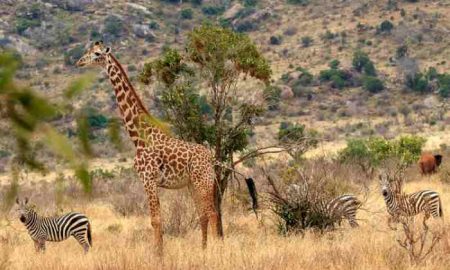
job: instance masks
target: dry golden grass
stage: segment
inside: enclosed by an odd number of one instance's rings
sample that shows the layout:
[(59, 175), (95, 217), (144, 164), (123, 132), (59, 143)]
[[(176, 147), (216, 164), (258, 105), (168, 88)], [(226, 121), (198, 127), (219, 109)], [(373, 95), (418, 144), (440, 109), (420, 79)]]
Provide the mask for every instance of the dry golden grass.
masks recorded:
[[(301, 236), (284, 237), (277, 234), (274, 219), (268, 210), (263, 211), (262, 218), (259, 223), (251, 213), (238, 210), (229, 199), (226, 203), (225, 224), (226, 238), (222, 241), (212, 241), (206, 250), (201, 249), (201, 238), (199, 229), (189, 231), (183, 237), (165, 236), (165, 255), (162, 263), (153, 255), (152, 232), (148, 216), (123, 217), (114, 212), (108, 202), (94, 202), (90, 204), (83, 204), (78, 210), (84, 212), (91, 218), (93, 229), (93, 248), (88, 255), (84, 255), (80, 246), (72, 239), (59, 243), (48, 243), (46, 254), (36, 254), (32, 243), (22, 225), (10, 213), (11, 225), (2, 228), (0, 232), (0, 268), (11, 269), (190, 269), (411, 269), (447, 269), (450, 262), (450, 236), (446, 235), (429, 258), (420, 266), (411, 266), (406, 252), (400, 248), (396, 241), (401, 235), (401, 231), (391, 231), (387, 229), (384, 203), (378, 189), (378, 185), (373, 183), (364, 207), (369, 211), (361, 210), (358, 215), (360, 227), (352, 230), (347, 225), (337, 231), (322, 236), (311, 233)], [(406, 192), (428, 188), (438, 191), (442, 196), (445, 220), (450, 214), (450, 210), (446, 206), (450, 205), (450, 188), (437, 180), (437, 176), (406, 184)], [(167, 210), (167, 205), (178, 198), (176, 191), (164, 194), (163, 205)], [(439, 222), (433, 221), (432, 228), (439, 228)]]

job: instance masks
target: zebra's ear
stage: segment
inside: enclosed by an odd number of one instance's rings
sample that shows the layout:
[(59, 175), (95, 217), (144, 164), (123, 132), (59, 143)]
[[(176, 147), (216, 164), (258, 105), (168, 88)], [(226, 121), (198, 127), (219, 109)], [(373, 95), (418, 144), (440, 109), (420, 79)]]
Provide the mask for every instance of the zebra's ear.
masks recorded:
[(29, 197), (25, 197), (25, 202), (24, 200), (25, 204), (28, 204), (29, 199), (27, 198)]
[(16, 201), (16, 204), (20, 204), (20, 201), (18, 197), (17, 197), (15, 201)]

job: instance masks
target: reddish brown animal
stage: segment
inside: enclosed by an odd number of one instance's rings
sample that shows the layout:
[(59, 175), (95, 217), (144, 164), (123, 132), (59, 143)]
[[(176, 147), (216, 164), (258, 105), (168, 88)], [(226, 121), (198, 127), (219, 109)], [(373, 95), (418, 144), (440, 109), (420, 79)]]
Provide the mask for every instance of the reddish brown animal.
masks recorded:
[(435, 173), (437, 169), (440, 165), (442, 161), (442, 155), (422, 154), (422, 155), (419, 161), (419, 166), (423, 175)]

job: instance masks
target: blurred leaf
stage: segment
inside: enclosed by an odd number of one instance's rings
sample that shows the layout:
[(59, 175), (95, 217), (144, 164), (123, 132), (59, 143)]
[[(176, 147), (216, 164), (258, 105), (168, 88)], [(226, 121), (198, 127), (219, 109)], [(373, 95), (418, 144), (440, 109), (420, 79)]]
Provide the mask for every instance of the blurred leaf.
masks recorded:
[(43, 140), (52, 151), (56, 154), (63, 158), (67, 161), (71, 163), (75, 163), (76, 159), (75, 155), (72, 148), (71, 144), (68, 138), (63, 135), (59, 133), (52, 127), (47, 125), (43, 128), (42, 133), (43, 131), (44, 136)]
[(84, 190), (86, 193), (90, 193), (92, 190), (92, 179), (87, 169), (85, 164), (80, 164), (82, 165), (78, 165), (75, 169), (75, 176), (80, 180)]
[(8, 212), (14, 204), (15, 200), (17, 197), (19, 189), (18, 179), (19, 177), (19, 171), (17, 167), (13, 165), (11, 172), (11, 177), (10, 186), (7, 191), (4, 198), (3, 205), (3, 209), (2, 209), (4, 212)]
[(84, 90), (89, 87), (89, 86), (92, 82), (94, 78), (95, 77), (91, 74), (87, 74), (82, 77), (75, 80), (71, 82), (71, 83), (64, 93), (64, 96), (69, 99), (70, 99), (79, 94)]
[(86, 116), (84, 115), (83, 115), (77, 118), (77, 129), (78, 127), (77, 135), (81, 145), (83, 151), (86, 156), (91, 157), (92, 155), (92, 151), (89, 140), (90, 129), (90, 125), (88, 120)]
[(112, 142), (116, 149), (120, 151), (122, 148), (122, 141), (120, 135), (120, 126), (121, 120), (116, 118), (111, 118), (108, 123), (108, 134), (111, 142)]

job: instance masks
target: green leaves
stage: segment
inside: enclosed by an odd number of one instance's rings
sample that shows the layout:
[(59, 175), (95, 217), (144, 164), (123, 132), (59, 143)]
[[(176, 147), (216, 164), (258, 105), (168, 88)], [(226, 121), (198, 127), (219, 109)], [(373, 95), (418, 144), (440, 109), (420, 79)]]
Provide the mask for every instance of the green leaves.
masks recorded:
[[(247, 35), (234, 32), (232, 30), (205, 24), (203, 26), (196, 28), (189, 34), (186, 49), (189, 59), (199, 65), (201, 69), (212, 75), (214, 79), (218, 80), (227, 81), (235, 80), (239, 75), (239, 73), (247, 74), (266, 83), (270, 82), (271, 71), (270, 67), (266, 59), (261, 55), (256, 46)], [(228, 60), (234, 64), (235, 72), (229, 72)]]
[[(57, 156), (69, 164), (83, 185), (86, 192), (91, 190), (91, 181), (87, 169), (86, 155), (81, 155), (75, 152), (69, 139), (58, 131), (48, 122), (57, 115), (58, 110), (58, 106), (49, 102), (46, 98), (42, 97), (29, 88), (24, 88), (16, 86), (13, 81), (14, 76), (18, 63), (13, 55), (5, 53), (0, 54), (0, 115), (2, 119), (8, 122), (11, 127), (11, 131), (16, 141), (16, 161), (24, 163), (32, 169), (46, 170), (44, 164), (37, 160), (36, 154), (33, 147), (41, 142), (51, 151)], [(73, 98), (85, 88), (89, 83), (89, 76), (88, 76), (75, 81), (63, 95), (68, 99)], [(80, 125), (79, 136), (84, 153), (90, 153), (90, 148), (87, 139), (87, 125), (85, 120), (79, 120)]]
[(374, 137), (367, 139), (355, 139), (347, 141), (347, 147), (339, 153), (339, 159), (344, 162), (353, 162), (359, 160), (367, 160), (371, 166), (378, 166), (381, 162), (391, 158), (396, 158), (403, 164), (408, 165), (417, 161), (421, 153), (422, 148), (426, 141), (424, 138), (417, 136), (403, 136), (395, 140), (389, 140), (379, 137)]

